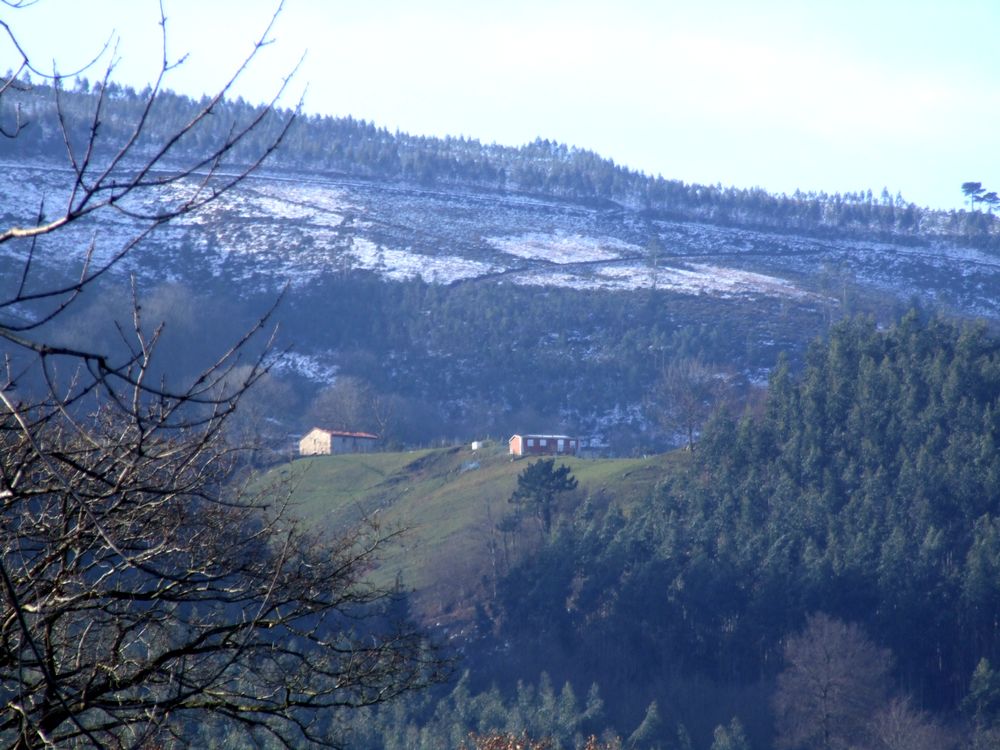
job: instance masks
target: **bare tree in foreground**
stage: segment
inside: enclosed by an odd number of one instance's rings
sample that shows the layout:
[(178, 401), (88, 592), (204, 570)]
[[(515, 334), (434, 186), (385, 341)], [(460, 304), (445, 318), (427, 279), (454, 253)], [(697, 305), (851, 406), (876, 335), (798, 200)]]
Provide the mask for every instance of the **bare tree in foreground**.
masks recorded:
[(844, 749), (859, 746), (867, 739), (871, 717), (886, 701), (891, 658), (889, 652), (873, 644), (857, 626), (839, 621), (821, 613), (810, 617), (803, 631), (788, 639), (785, 649), (786, 668), (779, 676), (774, 702), (778, 735), (777, 745), (781, 747), (826, 750)]
[[(392, 618), (393, 597), (365, 578), (386, 538), (376, 526), (362, 526), (335, 538), (309, 534), (296, 524), (275, 488), (234, 481), (234, 452), (224, 441), (226, 423), (246, 390), (266, 373), (265, 351), (253, 341), (267, 331), (268, 317), (184, 387), (170, 388), (150, 376), (160, 330), (148, 331), (136, 300), (131, 325), (121, 328), (122, 355), (52, 344), (51, 332), (75, 310), (81, 294), (106, 275), (161, 225), (194, 212), (240, 182), (279, 144), (291, 123), (270, 102), (194, 156), (183, 146), (215, 117), (235, 77), (174, 134), (149, 148), (150, 113), (170, 69), (164, 46), (163, 64), (126, 138), (109, 149), (101, 136), (109, 78), (106, 74), (82, 140), (63, 115), (56, 78), (52, 89), (68, 162), (66, 195), (0, 231), (0, 264), (19, 273), (0, 275), (0, 348), (5, 358), (0, 392), (0, 746), (18, 748), (66, 746), (151, 747), (176, 741), (189, 745), (199, 723), (293, 746), (333, 744), (328, 725), (338, 709), (377, 703), (438, 678), (440, 662), (410, 625)], [(98, 234), (75, 256), (65, 256), (65, 238), (96, 212), (118, 213), (137, 228), (129, 240), (109, 248)], [(274, 135), (255, 161), (237, 168), (230, 161), (235, 148), (263, 128)], [(21, 56), (21, 71), (41, 77), (7, 19), (0, 19), (2, 42)], [(15, 138), (34, 124), (19, 117), (2, 125), (2, 137)], [(73, 280), (54, 284), (51, 267), (78, 263)], [(0, 82), (0, 102), (23, 85), (13, 78)], [(251, 59), (266, 42), (270, 25), (249, 54)]]

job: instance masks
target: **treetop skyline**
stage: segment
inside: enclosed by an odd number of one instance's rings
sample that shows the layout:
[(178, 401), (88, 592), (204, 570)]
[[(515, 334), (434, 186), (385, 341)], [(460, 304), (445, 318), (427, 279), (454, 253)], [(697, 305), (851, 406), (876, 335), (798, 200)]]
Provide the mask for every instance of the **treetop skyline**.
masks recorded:
[[(285, 104), (292, 107), (305, 90), (305, 112), (360, 118), (416, 135), (461, 136), (516, 146), (541, 137), (593, 150), (630, 168), (688, 182), (764, 188), (770, 192), (888, 190), (922, 206), (959, 209), (965, 204), (954, 188), (974, 173), (988, 182), (1000, 159), (967, 136), (969, 124), (994, 121), (1000, 112), (1000, 88), (990, 35), (1000, 10), (987, 2), (966, 2), (943, 13), (933, 4), (883, 3), (873, 9), (852, 1), (827, 7), (772, 1), (752, 8), (721, 1), (692, 8), (680, 3), (627, 2), (610, 11), (596, 3), (512, 3), (500, 17), (485, 6), (436, 1), (416, 9), (396, 0), (350, 7), (299, 0), (286, 0), (268, 46), (234, 93), (252, 101), (264, 101), (305, 54)], [(98, 70), (114, 55), (118, 81), (142, 89), (159, 60), (159, 15), (156, 5), (123, 7), (100, 1), (83, 5), (47, 0), (23, 9), (4, 9), (4, 20), (16, 20), (28, 52), (39, 68), (71, 73), (95, 57), (95, 39), (112, 40)], [(239, 46), (266, 26), (275, 4), (166, 2), (169, 60), (188, 58), (168, 76), (167, 87), (194, 96), (215, 89), (248, 50)], [(0, 68), (10, 67), (11, 51), (0, 46)]]

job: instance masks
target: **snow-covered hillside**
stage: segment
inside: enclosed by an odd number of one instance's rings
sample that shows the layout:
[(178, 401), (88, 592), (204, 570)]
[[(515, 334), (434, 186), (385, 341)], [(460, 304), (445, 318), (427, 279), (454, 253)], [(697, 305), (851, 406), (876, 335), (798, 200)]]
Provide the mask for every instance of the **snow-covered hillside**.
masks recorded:
[[(164, 267), (180, 278), (194, 266), (235, 281), (256, 283), (261, 291), (305, 283), (324, 273), (352, 268), (370, 269), (394, 280), (414, 276), (443, 285), (482, 278), (529, 285), (554, 285), (615, 290), (656, 286), (683, 294), (756, 297), (764, 295), (806, 301), (828, 298), (845, 282), (876, 288), (904, 299), (918, 296), (970, 314), (1000, 318), (1000, 257), (961, 247), (938, 244), (915, 246), (792, 236), (701, 224), (645, 219), (639, 212), (602, 210), (556, 201), (470, 192), (446, 192), (373, 182), (277, 174), (256, 176), (184, 222), (159, 230), (127, 264), (129, 271), (162, 273)], [(67, 172), (47, 166), (0, 164), (0, 217), (8, 225), (36, 213), (43, 199), (49, 207), (65, 199)], [(103, 212), (99, 222), (60, 236), (59, 262), (88, 244), (80, 241), (96, 232), (98, 259), (117, 250), (132, 234), (134, 222), (112, 212)]]
[[(652, 288), (689, 298), (779, 302), (793, 309), (836, 309), (851, 290), (886, 295), (904, 302), (915, 298), (961, 315), (1000, 318), (1000, 258), (976, 250), (942, 244), (909, 245), (809, 237), (647, 217), (637, 210), (598, 208), (542, 198), (457, 190), (435, 190), (396, 184), (279, 173), (261, 173), (195, 215), (157, 230), (118, 269), (154, 281), (175, 280), (194, 287), (231, 288), (234, 294), (275, 293), (288, 284), (294, 289), (315, 288), (327, 275), (365, 268), (394, 281), (411, 277), (445, 285), (477, 283), (619, 291)], [(9, 227), (65, 199), (68, 172), (40, 164), (0, 164), (0, 222)], [(103, 210), (96, 218), (46, 240), (34, 263), (61, 272), (94, 241), (96, 260), (109, 257), (134, 235), (136, 223), (123, 214)], [(299, 343), (304, 372), (330, 372), (322, 351), (311, 351), (307, 340)], [(16, 269), (26, 250), (10, 243), (0, 248), (6, 272)], [(182, 192), (193, 186), (173, 186)]]

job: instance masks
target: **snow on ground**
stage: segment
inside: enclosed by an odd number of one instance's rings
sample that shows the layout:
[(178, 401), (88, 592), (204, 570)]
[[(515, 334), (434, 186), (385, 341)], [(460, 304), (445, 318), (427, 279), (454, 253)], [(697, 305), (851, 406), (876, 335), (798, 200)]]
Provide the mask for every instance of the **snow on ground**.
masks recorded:
[(561, 272), (536, 271), (517, 274), (510, 278), (515, 284), (529, 286), (551, 286), (578, 289), (592, 289), (601, 288), (610, 289), (617, 288), (624, 289), (624, 286), (615, 287), (609, 284), (599, 283), (597, 279), (593, 277)]
[(934, 258), (935, 265), (942, 268), (959, 264), (962, 270), (963, 276), (972, 271), (971, 266), (980, 266), (991, 269), (1000, 269), (1000, 257), (988, 254), (976, 249), (941, 243), (935, 243), (929, 248), (914, 248), (903, 246), (892, 246), (893, 250), (903, 255), (912, 255), (919, 256), (926, 261)]
[(418, 277), (425, 281), (445, 284), (460, 280), (474, 278), (501, 270), (496, 266), (455, 256), (445, 255), (429, 256), (411, 252), (407, 250), (397, 250), (380, 246), (365, 238), (354, 237), (349, 252), (358, 267), (380, 272), (383, 277), (396, 280)]
[(338, 226), (343, 223), (346, 213), (363, 210), (351, 198), (347, 191), (330, 185), (312, 184), (308, 183), (298, 184), (284, 182), (274, 183), (262, 182), (255, 186), (257, 193), (261, 196), (258, 200), (261, 207), (277, 206), (277, 215), (289, 219), (306, 218), (311, 224), (321, 226)]
[(316, 355), (309, 355), (296, 352), (287, 352), (279, 355), (272, 365), (272, 370), (279, 373), (293, 372), (315, 382), (324, 383), (331, 383), (335, 380), (338, 366), (324, 362), (322, 358)]
[(490, 237), (486, 239), (487, 243), (504, 253), (522, 258), (543, 260), (559, 264), (566, 264), (617, 259), (624, 255), (632, 255), (642, 251), (638, 246), (610, 237), (594, 237), (557, 232), (552, 234), (536, 233), (529, 233), (511, 237)]
[(285, 200), (310, 205), (322, 210), (332, 211), (359, 210), (360, 206), (352, 198), (352, 194), (347, 190), (328, 183), (319, 183), (282, 181), (276, 182), (262, 179), (252, 183), (255, 190), (261, 193)]
[(253, 202), (253, 208), (275, 219), (282, 220), (307, 220), (311, 223), (316, 219), (316, 211), (312, 207), (271, 196), (257, 196)]
[[(911, 244), (847, 238), (829, 239), (670, 220), (638, 221), (567, 204), (445, 190), (436, 191), (358, 181), (275, 176), (250, 179), (197, 212), (158, 229), (115, 267), (116, 271), (153, 279), (184, 278), (191, 268), (207, 277), (225, 278), (247, 290), (272, 291), (289, 281), (294, 287), (352, 266), (374, 270), (389, 279), (420, 278), (428, 282), (446, 283), (488, 276), (520, 284), (615, 290), (658, 288), (683, 294), (730, 297), (765, 296), (812, 302), (818, 298), (788, 279), (808, 279), (813, 287), (831, 288), (820, 276), (894, 294), (902, 300), (917, 295), (971, 314), (1000, 318), (1000, 257), (940, 240)], [(143, 223), (114, 211), (100, 211), (40, 241), (33, 263), (66, 273), (94, 243), (93, 265), (109, 261), (143, 230)], [(6, 226), (30, 224), (44, 198), (46, 209), (67, 200), (67, 170), (40, 164), (0, 164), (0, 224)], [(148, 214), (196, 195), (196, 180), (133, 196), (132, 208)], [(26, 258), (26, 243), (12, 242), (0, 247), (0, 261), (7, 275)], [(647, 265), (643, 246), (652, 231), (664, 249), (658, 270)]]
[(721, 292), (729, 291), (735, 294), (763, 294), (773, 296), (787, 296), (801, 299), (815, 296), (798, 288), (786, 279), (742, 270), (711, 265), (690, 263), (689, 267), (697, 277), (706, 281), (706, 293), (711, 293), (717, 290)]
[(708, 295), (726, 298), (762, 295), (800, 299), (814, 298), (816, 295), (798, 288), (788, 280), (753, 272), (705, 264), (688, 263), (681, 267), (662, 267), (655, 269), (639, 264), (589, 266), (586, 273), (574, 273), (570, 271), (551, 272), (542, 270), (518, 274), (512, 279), (517, 283), (542, 286), (547, 285), (585, 289), (632, 290), (652, 287), (655, 281), (656, 288), (696, 295)]

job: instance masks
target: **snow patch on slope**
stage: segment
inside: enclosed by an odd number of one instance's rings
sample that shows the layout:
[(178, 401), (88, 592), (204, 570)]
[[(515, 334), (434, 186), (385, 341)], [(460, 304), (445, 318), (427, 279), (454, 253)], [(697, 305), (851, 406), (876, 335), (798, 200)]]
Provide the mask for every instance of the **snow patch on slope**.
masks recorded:
[(536, 233), (529, 233), (511, 237), (490, 237), (485, 239), (487, 243), (506, 254), (528, 259), (543, 260), (558, 264), (566, 264), (617, 259), (625, 255), (632, 255), (642, 251), (637, 246), (611, 237), (594, 237), (557, 232), (552, 234)]
[(325, 361), (323, 357), (295, 352), (286, 352), (279, 355), (270, 366), (272, 371), (278, 373), (295, 373), (314, 382), (323, 383), (331, 383), (335, 380), (338, 366)]
[(399, 250), (383, 247), (366, 238), (353, 237), (349, 252), (358, 267), (379, 272), (386, 279), (401, 280), (418, 277), (425, 281), (446, 284), (461, 280), (474, 278), (501, 270), (496, 266), (452, 255), (429, 256), (404, 250)]
[(679, 267), (661, 267), (656, 269), (640, 264), (614, 265), (597, 265), (588, 268), (586, 274), (567, 271), (534, 271), (517, 274), (513, 279), (516, 283), (539, 286), (547, 285), (583, 289), (630, 290), (656, 288), (692, 295), (709, 295), (722, 298), (751, 297), (759, 295), (790, 298), (802, 300), (819, 297), (814, 294), (800, 289), (786, 279), (742, 270), (706, 264), (689, 263)]

